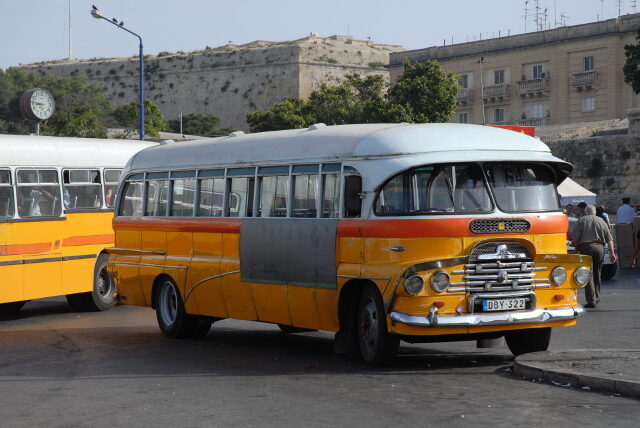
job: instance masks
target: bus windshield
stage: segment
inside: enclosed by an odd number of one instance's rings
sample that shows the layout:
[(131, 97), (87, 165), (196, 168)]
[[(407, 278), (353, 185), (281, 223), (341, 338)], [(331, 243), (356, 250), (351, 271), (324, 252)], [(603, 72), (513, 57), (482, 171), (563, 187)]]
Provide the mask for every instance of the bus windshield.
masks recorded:
[[(375, 203), (374, 212), (377, 216), (420, 215), (444, 213), (457, 214), (480, 214), (493, 212), (494, 205), (488, 191), (491, 189), (497, 206), (505, 212), (551, 211), (559, 209), (553, 174), (550, 168), (540, 164), (506, 163), (489, 163), (482, 166), (475, 164), (457, 164), (420, 166), (394, 176), (380, 189)], [(483, 167), (488, 181), (483, 174)]]

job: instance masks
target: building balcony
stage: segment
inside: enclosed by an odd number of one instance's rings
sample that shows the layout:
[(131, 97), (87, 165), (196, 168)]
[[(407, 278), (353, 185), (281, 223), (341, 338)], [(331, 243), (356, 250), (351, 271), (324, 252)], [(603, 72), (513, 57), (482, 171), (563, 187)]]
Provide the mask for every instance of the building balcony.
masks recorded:
[(458, 93), (457, 95), (457, 99), (456, 99), (458, 103), (466, 103), (472, 101), (473, 97), (473, 89), (471, 88), (461, 88)]
[(505, 98), (508, 98), (509, 94), (509, 89), (510, 85), (506, 84), (498, 84), (494, 85), (483, 86), (482, 94), (483, 99), (492, 101), (495, 100), (501, 100)]
[(571, 87), (576, 87), (579, 91), (583, 88), (589, 88), (595, 86), (597, 83), (597, 71), (584, 71), (586, 72), (571, 73)]
[(541, 95), (549, 92), (549, 79), (537, 79), (523, 80), (516, 82), (516, 90), (519, 96), (524, 97), (528, 96)]
[(541, 126), (545, 126), (549, 124), (549, 119), (547, 118), (533, 118), (529, 119), (522, 119), (517, 121), (518, 125), (521, 126), (535, 126), (533, 127)]

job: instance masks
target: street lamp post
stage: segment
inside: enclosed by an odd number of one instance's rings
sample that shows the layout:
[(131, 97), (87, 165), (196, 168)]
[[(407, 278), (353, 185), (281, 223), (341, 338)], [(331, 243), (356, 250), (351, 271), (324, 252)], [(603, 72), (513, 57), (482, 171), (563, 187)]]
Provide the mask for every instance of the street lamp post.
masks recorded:
[(141, 36), (126, 28), (123, 21), (118, 22), (117, 18), (108, 19), (104, 13), (98, 10), (96, 6), (92, 6), (91, 16), (97, 19), (102, 19), (131, 34), (138, 38), (139, 42), (139, 120), (139, 128), (140, 140), (144, 140), (144, 65), (143, 44)]
[(483, 65), (485, 62), (484, 56), (482, 56), (479, 60), (478, 62), (480, 66), (480, 74), (481, 96), (481, 104), (483, 121), (483, 125), (487, 124), (486, 123), (485, 112), (484, 95), (483, 74)]

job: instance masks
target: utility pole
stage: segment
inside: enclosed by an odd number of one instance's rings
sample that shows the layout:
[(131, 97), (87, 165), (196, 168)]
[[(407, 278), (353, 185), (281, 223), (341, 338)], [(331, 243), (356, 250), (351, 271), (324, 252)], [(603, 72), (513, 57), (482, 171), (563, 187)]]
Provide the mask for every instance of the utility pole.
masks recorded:
[(483, 74), (484, 55), (479, 59), (478, 63), (480, 64), (480, 75), (481, 97), (481, 101), (483, 125), (487, 124), (486, 123), (485, 111), (484, 96)]
[(72, 32), (71, 11), (71, 0), (68, 0), (68, 24), (69, 28), (68, 33), (69, 31), (68, 38), (68, 59), (71, 60), (72, 58)]

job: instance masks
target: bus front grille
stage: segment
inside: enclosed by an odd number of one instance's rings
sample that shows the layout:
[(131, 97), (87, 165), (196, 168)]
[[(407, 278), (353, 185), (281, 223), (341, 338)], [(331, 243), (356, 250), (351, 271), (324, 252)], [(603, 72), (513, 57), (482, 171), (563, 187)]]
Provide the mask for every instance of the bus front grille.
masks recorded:
[(471, 222), (469, 227), (471, 232), (477, 234), (508, 233), (527, 233), (532, 225), (525, 219), (476, 219)]

